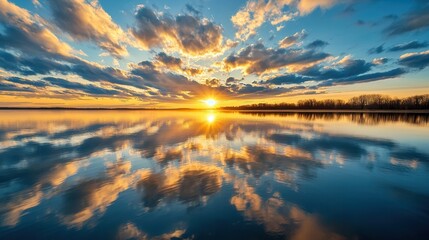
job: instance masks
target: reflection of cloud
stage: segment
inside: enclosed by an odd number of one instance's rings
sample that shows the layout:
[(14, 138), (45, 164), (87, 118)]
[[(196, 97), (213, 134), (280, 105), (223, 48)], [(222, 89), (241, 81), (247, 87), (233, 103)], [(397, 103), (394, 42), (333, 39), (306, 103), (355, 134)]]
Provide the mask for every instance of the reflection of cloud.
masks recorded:
[(229, 164), (235, 165), (247, 174), (251, 174), (256, 177), (260, 177), (269, 172), (293, 170), (295, 171), (300, 170), (306, 171), (309, 169), (322, 166), (322, 164), (309, 157), (309, 153), (302, 150), (289, 147), (284, 148), (283, 151), (279, 151), (259, 146), (248, 146), (239, 151), (229, 151), (225, 153), (225, 161)]
[(44, 195), (47, 195), (42, 191), (42, 186), (49, 184), (51, 191), (62, 184), (67, 178), (77, 173), (79, 166), (77, 162), (71, 162), (64, 164), (59, 164), (51, 168), (46, 169), (45, 172), (40, 175), (38, 181), (32, 186), (19, 192), (14, 194), (11, 198), (7, 199), (5, 202), (1, 201), (0, 213), (4, 218), (2, 222), (3, 225), (13, 226), (17, 224), (22, 214), (29, 209), (38, 206), (43, 199)]
[(120, 240), (126, 240), (130, 239), (143, 240), (149, 239), (158, 240), (165, 240), (169, 239), (180, 238), (185, 232), (185, 230), (178, 229), (170, 233), (166, 233), (159, 236), (155, 236), (149, 238), (147, 234), (139, 229), (136, 225), (132, 223), (128, 223), (123, 225), (119, 228), (117, 235), (117, 239)]
[(230, 200), (231, 204), (234, 205), (237, 211), (241, 212), (247, 220), (255, 221), (264, 226), (266, 232), (273, 234), (291, 236), (291, 239), (345, 239), (345, 238), (331, 231), (322, 225), (316, 217), (306, 213), (297, 207), (286, 203), (280, 198), (278, 193), (276, 193), (265, 201), (256, 193), (254, 188), (248, 185), (248, 183), (242, 179), (235, 182), (234, 187), (236, 194)]
[(173, 168), (167, 168), (164, 172), (158, 173), (152, 173), (141, 179), (138, 183), (138, 187), (142, 192), (145, 207), (154, 208), (163, 200), (178, 200), (182, 202), (196, 204), (205, 201), (205, 198), (219, 191), (222, 185), (222, 180), (224, 173), (221, 168), (214, 166), (199, 164), (182, 165), (179, 169)]
[(72, 187), (65, 194), (65, 204), (62, 216), (62, 221), (67, 225), (75, 227), (81, 227), (86, 222), (95, 216), (95, 214), (102, 214), (106, 211), (107, 207), (115, 201), (120, 193), (128, 189), (135, 180), (144, 173), (140, 171), (130, 174), (131, 162), (121, 162), (108, 167), (105, 177), (86, 181)]
[(33, 189), (25, 190), (14, 195), (12, 199), (6, 203), (2, 203), (0, 208), (0, 212), (3, 219), (2, 221), (2, 225), (13, 226), (17, 224), (23, 212), (40, 204), (43, 196), (40, 185), (38, 185)]

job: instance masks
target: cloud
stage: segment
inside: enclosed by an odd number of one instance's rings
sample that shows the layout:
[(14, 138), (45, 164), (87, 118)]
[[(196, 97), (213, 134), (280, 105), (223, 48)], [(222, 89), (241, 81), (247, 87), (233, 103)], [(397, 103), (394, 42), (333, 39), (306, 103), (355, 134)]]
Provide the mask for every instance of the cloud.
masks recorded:
[(0, 93), (9, 92), (34, 92), (34, 89), (27, 87), (23, 87), (17, 86), (11, 83), (0, 77)]
[(425, 1), (416, 1), (417, 5), (416, 5), (415, 9), (406, 14), (402, 16), (397, 20), (395, 21), (384, 30), (385, 33), (391, 36), (395, 35), (406, 34), (404, 33), (414, 32), (425, 29), (429, 27), (429, 15), (427, 14), (429, 10), (429, 2)]
[(389, 49), (389, 51), (393, 52), (398, 51), (403, 51), (407, 50), (414, 49), (424, 48), (429, 46), (429, 44), (428, 42), (424, 42), (412, 41), (411, 42), (400, 44), (394, 46)]
[(285, 74), (287, 75), (278, 76), (270, 79), (260, 83), (277, 85), (290, 84), (299, 84), (308, 81), (313, 80), (312, 78), (298, 75), (294, 74)]
[(407, 72), (405, 69), (401, 68), (396, 68), (391, 70), (383, 72), (380, 72), (365, 74), (357, 76), (353, 76), (346, 78), (336, 79), (328, 81), (323, 82), (317, 86), (324, 86), (343, 85), (361, 83), (376, 81), (393, 78), (399, 77)]
[(337, 3), (341, 2), (341, 0), (300, 0), (297, 6), (297, 7), (299, 10), (301, 15), (305, 15), (310, 13), (316, 9), (318, 8), (322, 9), (326, 9), (331, 7)]
[(93, 95), (103, 95), (107, 96), (112, 97), (115, 95), (121, 95), (122, 92), (117, 90), (101, 88), (96, 86), (92, 84), (83, 84), (76, 82), (69, 81), (61, 78), (49, 77), (44, 77), (46, 78), (42, 78), (51, 84), (59, 87), (76, 91), (81, 91), (88, 94)]
[(232, 54), (223, 60), (225, 70), (240, 68), (242, 68), (246, 74), (260, 74), (272, 70), (276, 70), (282, 67), (295, 66), (303, 66), (316, 63), (327, 58), (329, 54), (313, 50), (297, 49), (290, 49), (278, 48), (280, 49), (267, 48), (261, 43), (250, 45), (242, 49), (236, 54)]
[(408, 53), (401, 56), (400, 55), (399, 64), (401, 65), (413, 68), (423, 69), (429, 66), (429, 50), (427, 51), (415, 53)]
[(386, 64), (389, 60), (390, 59), (386, 58), (382, 57), (384, 58), (377, 58), (373, 59), (372, 63), (375, 65), (381, 65)]
[(30, 80), (18, 77), (11, 77), (7, 78), (7, 81), (14, 83), (20, 84), (23, 85), (31, 86), (39, 88), (43, 88), (49, 85), (47, 84), (49, 83), (43, 82), (45, 81)]
[(153, 88), (157, 91), (160, 96), (164, 96), (171, 101), (178, 100), (174, 98), (177, 97), (187, 99), (201, 95), (203, 95), (212, 90), (207, 86), (199, 83), (195, 81), (191, 80), (184, 76), (173, 72), (169, 72), (163, 71), (155, 66), (152, 62), (147, 61), (143, 61), (138, 64), (132, 64), (130, 72), (131, 74), (140, 78), (140, 82), (145, 86)]
[(67, 44), (58, 39), (48, 28), (44, 19), (37, 15), (31, 13), (25, 9), (21, 8), (16, 5), (5, 0), (0, 0), (0, 23), (4, 25), (4, 29), (0, 35), (0, 48), (17, 50), (27, 54), (39, 54), (37, 53), (49, 54), (53, 56), (71, 56), (73, 49)]
[(54, 71), (60, 73), (65, 73), (71, 70), (69, 66), (59, 62), (45, 58), (33, 57), (27, 57), (14, 55), (10, 53), (0, 50), (0, 67), (8, 71), (18, 73), (24, 75), (24, 76), (40, 74), (48, 74)]
[(155, 47), (159, 47), (169, 51), (174, 51), (193, 56), (198, 56), (219, 53), (224, 50), (222, 44), (223, 43), (222, 28), (205, 18), (201, 19), (197, 16), (185, 15), (179, 15), (175, 17), (166, 14), (162, 14), (154, 11), (149, 8), (140, 5), (135, 13), (136, 25), (132, 28), (131, 32), (137, 40), (137, 44), (144, 49), (150, 49)]
[(301, 41), (307, 37), (307, 34), (305, 30), (300, 31), (302, 32), (297, 32), (291, 36), (288, 36), (279, 41), (278, 45), (282, 48), (287, 48), (292, 46), (296, 44), (300, 41)]
[(186, 10), (195, 15), (199, 15), (200, 13), (200, 11), (196, 10), (192, 5), (188, 4), (185, 5), (186, 9)]
[(235, 35), (237, 39), (239, 39), (243, 41), (256, 34), (256, 30), (267, 20), (271, 21), (271, 25), (277, 25), (283, 22), (288, 21), (293, 18), (296, 14), (292, 13), (284, 13), (282, 10), (284, 7), (292, 2), (291, 0), (279, 0), (281, 1), (271, 0), (267, 1), (261, 0), (256, 0), (252, 1), (248, 1), (245, 7), (241, 8), (236, 14), (231, 17), (231, 20), (233, 24), (238, 30)]
[(240, 81), (240, 80), (233, 77), (228, 77), (226, 80), (226, 84), (230, 84), (235, 83)]
[(318, 8), (326, 9), (331, 7), (341, 1), (337, 0), (267, 0), (249, 0), (244, 7), (231, 17), (232, 24), (238, 29), (235, 35), (237, 39), (244, 41), (257, 33), (257, 29), (263, 25), (267, 21), (269, 21), (271, 25), (275, 26), (282, 23), (290, 20), (299, 15), (305, 15), (310, 13), (314, 10)]
[(322, 48), (328, 45), (330, 43), (320, 40), (316, 40), (306, 45), (306, 49), (307, 48), (313, 49)]
[(369, 54), (379, 54), (383, 52), (384, 52), (385, 48), (384, 50), (384, 44), (381, 45), (370, 49), (368, 51)]
[(99, 47), (108, 52), (115, 57), (122, 57), (128, 54), (127, 50), (123, 43), (128, 41), (126, 35), (120, 27), (115, 23), (114, 23), (109, 14), (105, 12), (98, 2), (98, 0), (88, 2), (84, 0), (48, 0), (49, 4), (51, 8), (54, 18), (53, 22), (62, 30), (70, 34), (73, 39), (80, 40), (90, 41), (98, 45)]
[(350, 56), (346, 56), (336, 63), (332, 65), (327, 67), (315, 66), (304, 70), (300, 72), (300, 74), (313, 77), (320, 80), (336, 79), (340, 78), (344, 78), (358, 75), (370, 71), (373, 64), (360, 59), (356, 60), (351, 58)]
[(154, 57), (154, 62), (157, 67), (165, 67), (168, 69), (172, 70), (177, 71), (180, 73), (185, 74), (189, 76), (195, 76), (203, 73), (204, 69), (197, 67), (190, 67), (184, 66), (183, 61), (179, 58), (174, 57), (166, 54), (167, 53), (161, 52)]
[(179, 58), (174, 57), (170, 56), (163, 52), (160, 53), (159, 53), (155, 56), (154, 60), (172, 69), (180, 69), (182, 65), (182, 60)]

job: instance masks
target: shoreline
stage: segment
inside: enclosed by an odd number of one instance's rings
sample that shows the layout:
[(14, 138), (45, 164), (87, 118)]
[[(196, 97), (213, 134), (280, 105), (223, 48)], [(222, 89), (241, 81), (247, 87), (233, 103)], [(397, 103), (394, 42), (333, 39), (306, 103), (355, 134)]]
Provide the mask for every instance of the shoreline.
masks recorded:
[(279, 110), (271, 109), (245, 110), (243, 109), (203, 109), (187, 108), (165, 109), (159, 109), (137, 108), (31, 108), (9, 107), (0, 107), (0, 111), (15, 110), (40, 110), (63, 111), (212, 111), (229, 112), (252, 113), (390, 113), (394, 114), (396, 113), (425, 114), (429, 114), (429, 110), (388, 110), (366, 109), (362, 110), (356, 109), (340, 109), (336, 110), (322, 109), (277, 109)]

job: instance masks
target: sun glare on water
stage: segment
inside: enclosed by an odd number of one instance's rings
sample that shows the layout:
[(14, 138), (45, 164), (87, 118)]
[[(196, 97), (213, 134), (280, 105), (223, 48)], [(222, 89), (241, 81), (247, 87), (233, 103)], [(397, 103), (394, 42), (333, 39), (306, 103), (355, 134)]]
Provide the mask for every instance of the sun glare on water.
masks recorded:
[(204, 103), (209, 107), (214, 107), (217, 103), (217, 101), (215, 99), (211, 98), (209, 99), (203, 100)]

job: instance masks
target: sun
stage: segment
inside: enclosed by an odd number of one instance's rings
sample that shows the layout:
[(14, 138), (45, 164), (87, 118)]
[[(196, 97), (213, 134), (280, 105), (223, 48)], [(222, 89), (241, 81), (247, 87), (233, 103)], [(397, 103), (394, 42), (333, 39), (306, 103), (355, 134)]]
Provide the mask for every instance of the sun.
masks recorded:
[(217, 103), (217, 101), (215, 100), (216, 99), (210, 98), (202, 101), (209, 107), (214, 107)]

